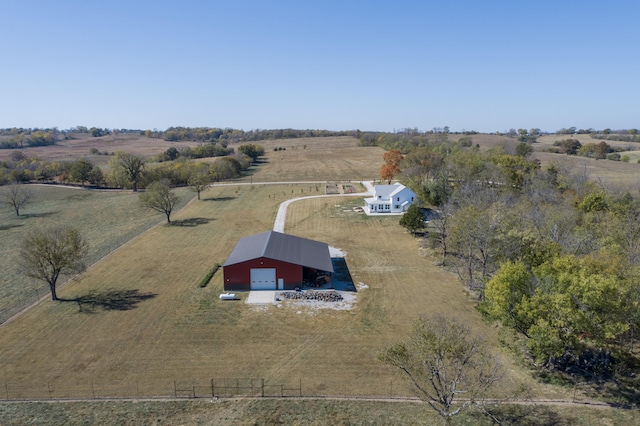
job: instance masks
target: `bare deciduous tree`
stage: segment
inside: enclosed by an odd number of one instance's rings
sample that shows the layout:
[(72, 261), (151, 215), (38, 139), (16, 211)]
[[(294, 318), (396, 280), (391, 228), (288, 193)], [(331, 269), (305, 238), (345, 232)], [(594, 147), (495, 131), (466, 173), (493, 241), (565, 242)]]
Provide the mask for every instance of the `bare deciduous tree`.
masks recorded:
[(0, 193), (0, 202), (10, 206), (14, 209), (17, 216), (21, 215), (20, 214), (20, 210), (24, 205), (28, 203), (32, 196), (32, 192), (30, 188), (23, 184), (13, 184), (5, 187)]
[(501, 378), (500, 367), (485, 351), (481, 340), (473, 335), (469, 328), (453, 319), (439, 316), (428, 319), (421, 318), (414, 323), (412, 331), (407, 340), (393, 344), (379, 354), (379, 361), (400, 369), (410, 380), (419, 398), (427, 403), (442, 417), (445, 424), (449, 423), (452, 417), (471, 406), (482, 404), (489, 390)]
[(21, 272), (26, 276), (46, 282), (50, 288), (52, 300), (58, 300), (56, 292), (56, 284), (60, 275), (78, 273), (85, 269), (84, 258), (87, 252), (88, 245), (76, 229), (65, 227), (36, 230), (30, 233), (23, 242), (20, 252), (21, 257), (20, 264)]

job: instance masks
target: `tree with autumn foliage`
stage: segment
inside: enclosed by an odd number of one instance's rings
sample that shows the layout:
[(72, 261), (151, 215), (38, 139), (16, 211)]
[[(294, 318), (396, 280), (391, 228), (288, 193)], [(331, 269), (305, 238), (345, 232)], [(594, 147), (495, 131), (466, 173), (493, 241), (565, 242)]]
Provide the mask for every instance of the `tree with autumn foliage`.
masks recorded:
[(400, 164), (404, 157), (399, 150), (392, 150), (387, 152), (383, 155), (383, 159), (385, 164), (381, 167), (380, 172), (380, 176), (382, 180), (386, 180), (390, 185), (392, 180), (400, 171)]

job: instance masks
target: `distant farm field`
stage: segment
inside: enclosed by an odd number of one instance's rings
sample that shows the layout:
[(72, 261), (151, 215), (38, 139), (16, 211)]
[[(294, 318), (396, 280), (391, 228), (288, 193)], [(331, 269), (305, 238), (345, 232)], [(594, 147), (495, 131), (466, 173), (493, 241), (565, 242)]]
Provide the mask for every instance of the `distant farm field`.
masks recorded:
[[(102, 167), (106, 166), (113, 153), (119, 151), (123, 151), (147, 157), (154, 156), (172, 147), (180, 148), (186, 146), (194, 147), (201, 143), (191, 141), (179, 142), (169, 142), (162, 139), (147, 137), (135, 134), (115, 134), (99, 137), (94, 137), (85, 134), (81, 135), (71, 135), (70, 139), (58, 141), (55, 145), (36, 147), (21, 148), (19, 151), (28, 157), (35, 157), (57, 162), (72, 161), (82, 158), (86, 158), (96, 165)], [(0, 149), (0, 161), (5, 161), (10, 158), (15, 149)], [(99, 154), (91, 154), (92, 149), (97, 150)]]

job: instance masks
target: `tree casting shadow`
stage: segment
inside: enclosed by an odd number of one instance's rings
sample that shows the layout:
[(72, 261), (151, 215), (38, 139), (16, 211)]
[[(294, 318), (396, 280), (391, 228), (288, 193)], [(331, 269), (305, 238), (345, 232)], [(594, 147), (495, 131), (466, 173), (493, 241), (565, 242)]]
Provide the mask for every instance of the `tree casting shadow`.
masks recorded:
[(107, 311), (126, 311), (136, 308), (139, 303), (148, 299), (154, 298), (157, 295), (153, 293), (140, 293), (138, 289), (130, 290), (120, 290), (110, 289), (100, 292), (91, 291), (87, 295), (78, 297), (73, 299), (58, 299), (62, 301), (73, 302), (78, 303), (79, 311), (85, 313), (94, 313), (99, 309)]
[(175, 220), (171, 222), (171, 226), (194, 227), (200, 225), (204, 225), (215, 219), (203, 218), (191, 218), (189, 219), (179, 220)]

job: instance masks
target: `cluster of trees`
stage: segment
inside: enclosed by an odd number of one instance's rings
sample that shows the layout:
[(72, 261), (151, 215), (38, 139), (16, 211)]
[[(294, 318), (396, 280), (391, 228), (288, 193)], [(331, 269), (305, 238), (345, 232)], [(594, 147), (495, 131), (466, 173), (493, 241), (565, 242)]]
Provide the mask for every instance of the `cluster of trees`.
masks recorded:
[(369, 132), (362, 132), (358, 131), (355, 136), (359, 139), (360, 146), (378, 146), (390, 150), (397, 150), (403, 153), (411, 151), (417, 148), (436, 145), (441, 146), (445, 145), (453, 149), (460, 147), (470, 147), (472, 140), (471, 136), (467, 135), (461, 137), (455, 142), (450, 142), (448, 127), (443, 129), (435, 129), (431, 131), (421, 132), (417, 129), (404, 129), (393, 133)]
[(180, 157), (187, 159), (206, 158), (232, 155), (234, 152), (233, 148), (228, 148), (226, 142), (219, 144), (214, 142), (208, 143), (193, 148), (186, 146), (179, 149), (172, 147), (168, 148), (165, 152), (160, 154), (157, 159), (161, 162), (166, 161), (173, 161)]
[[(202, 148), (213, 146), (217, 149), (211, 152), (194, 148), (186, 148), (180, 151), (172, 147), (162, 154), (160, 160), (165, 163), (149, 168), (147, 158), (124, 152), (116, 152), (109, 162), (109, 172), (105, 173), (88, 159), (85, 158), (69, 162), (52, 162), (26, 156), (22, 151), (15, 151), (9, 161), (0, 162), (0, 185), (15, 183), (25, 183), (33, 181), (44, 182), (77, 183), (81, 185), (90, 184), (94, 186), (106, 186), (137, 190), (138, 186), (145, 187), (155, 181), (166, 180), (170, 186), (187, 186), (194, 181), (194, 175), (206, 175), (208, 182), (238, 178), (259, 156), (264, 155), (264, 149), (261, 145), (249, 144), (240, 146), (236, 155), (232, 149), (225, 149), (207, 143)], [(202, 156), (220, 156), (212, 163), (196, 163), (190, 159)], [(205, 179), (200, 177), (196, 181)]]
[(12, 183), (24, 183), (33, 181), (42, 182), (46, 182), (57, 181), (63, 183), (77, 182), (83, 186), (87, 183), (97, 186), (104, 185), (106, 180), (102, 171), (99, 167), (95, 166), (87, 159), (80, 159), (75, 161), (59, 162), (52, 162), (43, 160), (33, 157), (28, 157), (20, 151), (14, 152), (10, 161), (0, 162), (0, 185), (4, 185)]
[(61, 134), (56, 128), (52, 129), (46, 129), (42, 130), (36, 129), (21, 129), (13, 128), (11, 129), (5, 129), (0, 134), (2, 137), (0, 140), (0, 149), (11, 149), (27, 147), (44, 146), (55, 144)]
[[(585, 356), (598, 358), (588, 374), (595, 374), (595, 368), (611, 368), (609, 355), (601, 355), (626, 350), (633, 341), (640, 322), (640, 288), (637, 284), (640, 278), (640, 200), (627, 192), (608, 190), (589, 181), (585, 169), (572, 170), (556, 163), (544, 169), (525, 155), (511, 155), (498, 148), (483, 152), (472, 148), (432, 143), (406, 153), (399, 165), (398, 179), (418, 194), (421, 200), (440, 211), (427, 228), (427, 243), (440, 254), (442, 264), (457, 274), (468, 290), (477, 295), (488, 315), (514, 330), (524, 340), (530, 359), (550, 367), (585, 365)], [(415, 221), (404, 225), (413, 230), (418, 229), (425, 219), (414, 211)]]
[(622, 156), (618, 153), (625, 151), (620, 147), (613, 147), (604, 141), (600, 141), (599, 143), (588, 143), (583, 145), (579, 140), (571, 138), (554, 142), (554, 148), (549, 150), (551, 152), (562, 153), (562, 154), (582, 156), (597, 159), (607, 159), (617, 161), (629, 161), (629, 156)]

